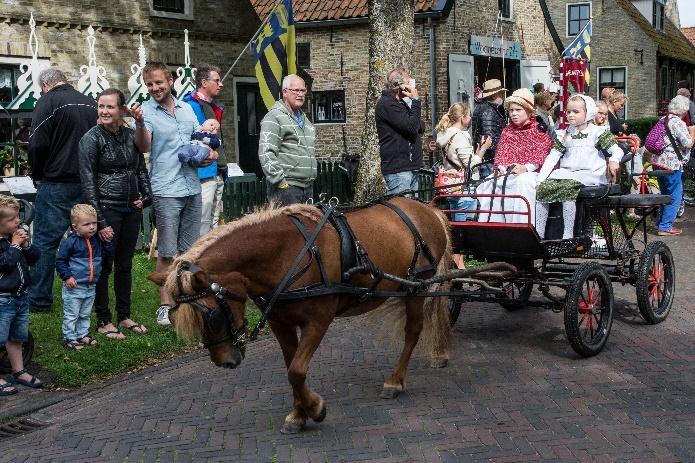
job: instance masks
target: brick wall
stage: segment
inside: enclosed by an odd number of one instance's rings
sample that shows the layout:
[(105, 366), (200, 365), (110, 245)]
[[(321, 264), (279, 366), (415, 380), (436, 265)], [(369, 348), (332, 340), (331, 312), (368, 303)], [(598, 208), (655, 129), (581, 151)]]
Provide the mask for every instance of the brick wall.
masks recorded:
[[(195, 0), (193, 7), (194, 21), (168, 19), (151, 16), (147, 0), (119, 0), (80, 2), (58, 0), (46, 1), (17, 0), (0, 4), (0, 56), (29, 57), (28, 42), (29, 33), (28, 18), (31, 10), (37, 22), (37, 35), (40, 46), (39, 57), (48, 59), (66, 73), (72, 85), (76, 85), (79, 75), (79, 66), (88, 64), (87, 27), (91, 24), (96, 30), (96, 46), (97, 64), (105, 66), (109, 84), (122, 90), (127, 94), (127, 81), (131, 74), (130, 66), (138, 61), (138, 34), (142, 33), (148, 60), (159, 60), (171, 65), (184, 65), (184, 29), (189, 28), (190, 54), (193, 66), (197, 61), (205, 61), (219, 66), (224, 74), (257, 28), (260, 22), (248, 2), (241, 0), (222, 0), (215, 2)], [(230, 76), (220, 99), (226, 107), (223, 129), (227, 146), (233, 147), (235, 142), (232, 80)], [(234, 70), (234, 76), (254, 76), (251, 55), (247, 53)], [(235, 12), (221, 15), (220, 11)], [(233, 148), (226, 152), (233, 153)]]

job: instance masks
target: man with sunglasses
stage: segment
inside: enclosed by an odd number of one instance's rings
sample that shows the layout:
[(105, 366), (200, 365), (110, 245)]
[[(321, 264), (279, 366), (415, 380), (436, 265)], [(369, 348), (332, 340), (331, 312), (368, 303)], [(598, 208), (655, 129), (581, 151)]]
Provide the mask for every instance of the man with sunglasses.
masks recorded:
[(260, 162), (268, 184), (267, 197), (283, 205), (306, 202), (309, 198), (313, 198), (313, 183), (317, 174), (317, 164), (314, 151), (315, 133), (314, 127), (301, 109), (305, 102), (307, 90), (304, 80), (296, 75), (289, 75), (282, 80), (282, 99), (275, 104), (262, 120), (259, 147)]
[[(227, 167), (227, 160), (224, 149), (224, 139), (221, 129), (219, 134), (223, 144), (217, 149), (218, 159), (206, 166), (198, 168), (201, 185), (202, 213), (200, 232), (201, 237), (217, 227), (222, 210), (222, 198), (224, 186), (225, 171)], [(224, 107), (216, 99), (223, 88), (219, 67), (202, 62), (197, 68), (195, 78), (197, 89), (187, 94), (181, 99), (191, 106), (200, 124), (209, 119), (216, 119), (221, 125)]]

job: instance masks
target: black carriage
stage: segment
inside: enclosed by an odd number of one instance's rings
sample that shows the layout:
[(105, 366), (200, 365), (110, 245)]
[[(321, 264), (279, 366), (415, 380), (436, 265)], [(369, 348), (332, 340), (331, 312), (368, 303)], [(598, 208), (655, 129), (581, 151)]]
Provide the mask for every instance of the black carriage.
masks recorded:
[[(530, 306), (543, 307), (564, 313), (564, 324), (567, 337), (573, 349), (585, 358), (600, 353), (609, 336), (613, 319), (613, 283), (635, 286), (638, 309), (647, 323), (656, 324), (666, 319), (672, 307), (675, 287), (675, 270), (673, 256), (668, 246), (662, 241), (648, 242), (647, 218), (672, 199), (668, 195), (624, 194), (618, 184), (582, 188), (577, 203), (574, 238), (561, 240), (563, 225), (560, 207), (551, 210), (545, 236), (550, 239), (542, 240), (531, 222), (530, 205), (523, 197), (500, 194), (483, 195), (492, 198), (489, 210), (459, 211), (443, 207), (449, 197), (480, 197), (474, 193), (436, 196), (439, 206), (453, 218), (455, 213), (474, 213), (476, 220), (462, 222), (450, 220), (454, 251), (479, 261), (509, 263), (507, 271), (478, 274), (468, 278), (456, 278), (451, 281), (450, 312), (452, 323), (456, 322), (464, 302), (477, 301), (498, 303), (510, 311)], [(505, 218), (511, 214), (524, 215), (525, 223), (506, 223), (483, 221), (482, 217), (491, 213)], [(527, 212), (511, 212), (504, 209), (504, 200), (525, 200)], [(629, 220), (624, 212), (633, 208), (641, 217), (635, 221)], [(543, 298), (530, 299), (535, 288)], [(661, 171), (650, 175), (669, 175), (669, 171)]]

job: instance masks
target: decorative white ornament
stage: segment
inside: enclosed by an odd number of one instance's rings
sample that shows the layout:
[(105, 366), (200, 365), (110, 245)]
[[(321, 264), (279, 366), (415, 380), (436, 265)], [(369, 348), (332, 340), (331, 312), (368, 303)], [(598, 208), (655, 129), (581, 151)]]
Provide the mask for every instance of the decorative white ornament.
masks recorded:
[(195, 75), (196, 69), (190, 67), (190, 55), (188, 35), (188, 31), (186, 28), (184, 31), (185, 67), (179, 67), (176, 71), (177, 77), (174, 83), (173, 87), (179, 99), (187, 93), (196, 89), (195, 80)]
[(89, 64), (80, 66), (80, 72), (81, 76), (77, 83), (78, 91), (84, 94), (90, 96), (96, 100), (99, 93), (109, 87), (109, 82), (105, 79), (106, 73), (104, 66), (97, 66), (96, 62), (95, 45), (96, 39), (94, 35), (95, 32), (91, 24), (88, 29), (88, 35), (87, 39), (89, 52), (88, 56)]
[(146, 64), (146, 50), (143, 44), (142, 35), (140, 35), (139, 40), (138, 55), (139, 63), (131, 65), (131, 76), (128, 80), (128, 88), (130, 95), (125, 103), (129, 105), (136, 102), (141, 103), (147, 100), (149, 97), (146, 86), (143, 79), (142, 71)]
[(39, 49), (36, 31), (36, 22), (33, 17), (33, 11), (30, 16), (29, 24), (30, 28), (29, 47), (32, 56), (31, 59), (24, 60), (20, 62), (20, 72), (22, 73), (17, 80), (18, 93), (14, 100), (6, 107), (13, 110), (24, 109), (33, 110), (37, 100), (40, 98), (42, 90), (40, 86), (38, 77), (41, 71), (49, 66), (44, 63), (40, 63), (37, 58)]

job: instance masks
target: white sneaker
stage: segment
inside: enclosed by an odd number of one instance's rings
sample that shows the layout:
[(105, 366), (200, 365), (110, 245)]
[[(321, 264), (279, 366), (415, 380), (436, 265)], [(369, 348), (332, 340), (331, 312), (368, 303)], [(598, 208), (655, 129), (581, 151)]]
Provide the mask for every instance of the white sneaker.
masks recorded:
[(171, 324), (169, 317), (169, 312), (170, 306), (165, 304), (161, 304), (157, 311), (156, 322), (160, 325), (166, 326)]

